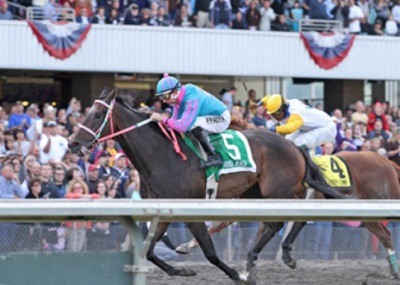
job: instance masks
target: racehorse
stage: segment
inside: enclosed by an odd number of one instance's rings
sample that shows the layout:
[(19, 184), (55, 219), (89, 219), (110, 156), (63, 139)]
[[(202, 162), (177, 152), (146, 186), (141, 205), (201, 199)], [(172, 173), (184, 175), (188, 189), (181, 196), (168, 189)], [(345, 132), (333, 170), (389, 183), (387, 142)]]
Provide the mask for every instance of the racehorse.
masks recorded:
[[(186, 161), (176, 154), (173, 146), (157, 124), (152, 122), (134, 130), (126, 131), (132, 126), (148, 119), (148, 115), (139, 112), (130, 106), (114, 90), (109, 93), (104, 91), (94, 103), (88, 114), (85, 122), (80, 128), (75, 137), (69, 144), (71, 151), (75, 153), (92, 148), (99, 138), (111, 134), (120, 134), (114, 138), (119, 143), (130, 160), (136, 167), (141, 176), (146, 193), (142, 194), (148, 198), (164, 198), (197, 199), (206, 197), (206, 179), (205, 172), (200, 169), (200, 161), (196, 154), (187, 147), (182, 138), (178, 135), (177, 140), (187, 157)], [(286, 199), (303, 197), (306, 189), (305, 183), (309, 184), (328, 198), (343, 198), (344, 196), (326, 185), (319, 170), (303, 150), (299, 149), (291, 142), (271, 132), (259, 130), (249, 130), (242, 132), (248, 141), (257, 169), (255, 173), (249, 172), (242, 172), (223, 175), (220, 177), (217, 198), (277, 198)], [(215, 249), (204, 222), (187, 223), (188, 228), (196, 239), (208, 260), (228, 275), (234, 281), (247, 281), (251, 279), (248, 272), (240, 274), (234, 269), (228, 266), (217, 257)], [(163, 236), (170, 223), (159, 223), (146, 256), (148, 260), (152, 262), (168, 274), (172, 276), (192, 276), (196, 274), (191, 268), (176, 268), (159, 259), (154, 253), (155, 243)], [(249, 271), (253, 266), (258, 254), (271, 238), (283, 227), (283, 223), (277, 222), (263, 222), (263, 231), (258, 234), (258, 240), (252, 252), (248, 256), (247, 267)]]
[[(348, 166), (354, 184), (351, 190), (347, 193), (360, 199), (400, 199), (400, 167), (393, 162), (381, 156), (374, 152), (367, 151), (363, 152), (340, 152), (335, 155), (343, 159)], [(380, 222), (362, 222), (371, 233), (375, 234), (385, 247), (388, 253), (387, 257), (389, 264), (392, 277), (399, 278), (399, 267), (395, 255), (393, 243), (390, 232), (386, 226)], [(291, 254), (293, 243), (306, 222), (295, 222), (292, 228), (282, 244), (282, 258), (285, 264), (293, 269), (296, 267), (296, 261)], [(316, 198), (322, 198), (317, 193)]]

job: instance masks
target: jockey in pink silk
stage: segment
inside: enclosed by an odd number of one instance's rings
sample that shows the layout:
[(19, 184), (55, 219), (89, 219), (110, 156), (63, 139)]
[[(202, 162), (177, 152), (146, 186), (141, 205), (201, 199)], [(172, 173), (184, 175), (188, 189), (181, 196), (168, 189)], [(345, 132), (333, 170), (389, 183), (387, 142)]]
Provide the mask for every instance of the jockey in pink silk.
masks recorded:
[(172, 117), (168, 119), (157, 113), (152, 114), (151, 119), (155, 121), (161, 122), (165, 125), (179, 132), (186, 132), (190, 131), (199, 141), (206, 152), (208, 156), (208, 160), (201, 163), (201, 170), (211, 166), (217, 166), (222, 164), (222, 160), (215, 150), (210, 141), (207, 133), (219, 133), (225, 131), (228, 127), (230, 123), (230, 114), (225, 105), (214, 96), (200, 88), (192, 84), (183, 85), (174, 77), (164, 74), (164, 77), (158, 82), (156, 96), (161, 97), (164, 102), (173, 106), (173, 113)]

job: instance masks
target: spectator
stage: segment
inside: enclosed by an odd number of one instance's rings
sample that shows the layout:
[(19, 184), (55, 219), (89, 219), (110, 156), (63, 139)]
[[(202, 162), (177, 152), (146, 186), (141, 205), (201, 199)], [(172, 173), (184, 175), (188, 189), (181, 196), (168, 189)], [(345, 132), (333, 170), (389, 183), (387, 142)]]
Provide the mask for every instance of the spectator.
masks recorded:
[(187, 5), (182, 5), (179, 12), (176, 16), (174, 25), (180, 27), (194, 27), (195, 25), (195, 21), (193, 17), (188, 15), (188, 10)]
[(64, 198), (66, 194), (67, 190), (66, 182), (65, 177), (65, 173), (66, 173), (64, 168), (60, 166), (56, 166), (54, 172), (54, 176), (53, 180), (56, 187), (57, 194), (59, 198)]
[(246, 24), (243, 18), (243, 16), (241, 12), (240, 11), (236, 13), (236, 17), (235, 18), (232, 22), (232, 29), (244, 29), (246, 28)]
[(150, 15), (151, 17), (150, 10), (147, 8), (143, 8), (141, 12), (141, 25), (147, 26), (151, 26), (151, 19)]
[(359, 151), (361, 148), (361, 147), (365, 140), (365, 138), (362, 132), (361, 125), (359, 124), (355, 124), (357, 125), (353, 125), (352, 130), (353, 128), (353, 142), (354, 144), (357, 148)]
[(277, 31), (288, 32), (290, 31), (290, 27), (289, 26), (286, 22), (286, 16), (282, 14), (278, 16), (278, 20), (277, 23), (274, 24), (273, 29), (273, 30)]
[(99, 176), (97, 176), (101, 179), (103, 179), (103, 176), (107, 174), (108, 175), (112, 174), (111, 173), (111, 168), (110, 164), (111, 156), (109, 152), (107, 151), (103, 151), (100, 155), (98, 163), (99, 165)]
[(381, 120), (383, 125), (383, 129), (385, 130), (389, 130), (389, 125), (386, 116), (383, 111), (382, 105), (380, 102), (376, 102), (373, 107), (373, 111), (369, 114), (368, 118), (367, 127), (367, 131), (369, 132), (373, 131), (375, 123), (377, 120)]
[(196, 23), (197, 27), (202, 28), (206, 28), (211, 27), (209, 8), (211, 3), (211, 0), (196, 0), (195, 3), (195, 9), (194, 13), (196, 18), (197, 16)]
[(168, 15), (166, 14), (165, 7), (161, 6), (158, 7), (157, 15), (150, 20), (151, 25), (154, 26), (162, 26), (167, 27), (165, 26), (170, 26), (170, 20)]
[(349, 32), (352, 34), (359, 34), (361, 31), (361, 21), (364, 17), (364, 15), (359, 7), (355, 5), (355, 0), (349, 0), (348, 4), (349, 6)]
[(256, 0), (251, 0), (250, 2), (250, 6), (247, 10), (245, 16), (246, 23), (247, 27), (247, 29), (252, 30), (258, 30), (260, 24), (261, 16), (260, 12), (258, 9)]
[(98, 194), (100, 197), (101, 198), (108, 198), (108, 195), (106, 183), (102, 180), (98, 180), (97, 184), (95, 185), (95, 189), (94, 193)]
[(384, 145), (389, 138), (389, 134), (383, 129), (383, 125), (381, 119), (380, 121), (379, 119), (375, 121), (374, 128), (371, 132), (368, 133), (368, 139), (377, 138), (379, 138), (382, 142)]
[(395, 4), (392, 9), (393, 20), (397, 23), (398, 28), (400, 29), (400, 0), (396, 0), (395, 3)]
[(260, 28), (258, 28), (262, 31), (270, 31), (271, 29), (271, 22), (273, 22), (276, 18), (276, 16), (274, 11), (271, 7), (271, 3), (270, 0), (266, 0), (263, 2), (263, 6), (260, 10), (261, 19), (260, 20)]
[(357, 101), (354, 106), (355, 108), (355, 112), (352, 114), (351, 119), (352, 125), (357, 124), (360, 122), (366, 124), (367, 124), (368, 120), (368, 117), (365, 112), (365, 107), (363, 102), (361, 101)]
[(88, 15), (87, 9), (82, 8), (82, 9), (78, 10), (80, 11), (80, 14), (76, 17), (76, 21), (77, 23), (88, 24), (92, 22), (93, 21), (92, 17)]
[(8, 4), (6, 0), (0, 0), (0, 20), (13, 20), (13, 16), (11, 12), (8, 9)]
[(233, 106), (235, 95), (236, 97), (237, 91), (236, 87), (232, 86), (229, 90), (224, 93), (222, 97), (222, 102), (226, 105), (228, 110), (231, 111)]
[(130, 198), (131, 198), (134, 200), (140, 200), (141, 198), (139, 191), (140, 189), (140, 179), (138, 171), (135, 169), (131, 169), (133, 170), (130, 170), (127, 183), (125, 185), (125, 197)]
[(369, 35), (379, 36), (383, 36), (384, 35), (384, 31), (382, 29), (382, 24), (381, 20), (377, 19), (373, 26), (369, 29), (368, 34)]
[(56, 122), (50, 121), (44, 124), (44, 130), (46, 131), (41, 137), (40, 145), (41, 153), (41, 162), (44, 163), (48, 162), (50, 158), (51, 158), (57, 161), (62, 161), (62, 160), (68, 149), (68, 141), (63, 137), (57, 134)]
[(256, 127), (261, 127), (266, 128), (267, 124), (267, 122), (265, 118), (265, 110), (263, 106), (259, 106), (256, 108), (256, 112), (255, 115), (252, 120), (252, 121)]
[(21, 129), (17, 129), (15, 133), (15, 137), (14, 148), (17, 154), (23, 156), (21, 157), (25, 157), (28, 154), (31, 147), (31, 143), (28, 141), (27, 140), (24, 131)]
[(231, 28), (232, 24), (231, 19), (231, 6), (229, 0), (213, 0), (210, 4), (210, 12), (211, 26), (216, 29), (227, 29)]
[(43, 16), (45, 20), (57, 21), (60, 15), (60, 7), (58, 3), (56, 3), (56, 0), (49, 0), (43, 9)]
[[(83, 222), (66, 222), (65, 224), (67, 228), (68, 237), (67, 242), (67, 251), (79, 252), (83, 249), (86, 237), (86, 226), (90, 227), (90, 224)], [(99, 194), (89, 194), (88, 189), (86, 184), (83, 180), (79, 179), (73, 179), (70, 183), (67, 193), (65, 198), (70, 199), (93, 198), (99, 198)]]
[(90, 194), (95, 193), (96, 187), (99, 181), (99, 167), (100, 166), (92, 164), (94, 165), (90, 165), (88, 169), (88, 176), (87, 183), (89, 191)]
[[(103, 7), (98, 7), (98, 9), (97, 14), (93, 17), (92, 22), (94, 24), (106, 24), (105, 8)], [(58, 121), (57, 119), (58, 123), (61, 123)]]
[(344, 28), (348, 28), (349, 26), (349, 17), (350, 9), (349, 7), (344, 0), (337, 0), (336, 4), (332, 10), (331, 9), (330, 13), (333, 17), (333, 19), (341, 22)]
[(387, 0), (378, 0), (378, 3), (374, 6), (377, 16), (376, 20), (380, 20), (382, 26), (385, 26), (387, 20), (388, 20), (390, 12)]
[(125, 185), (128, 179), (127, 159), (124, 153), (119, 153), (114, 156), (114, 165), (111, 169), (111, 174), (114, 178), (119, 180), (119, 182), (117, 190), (119, 194), (118, 197), (125, 198)]
[(53, 172), (52, 167), (48, 164), (43, 164), (42, 167), (41, 179), (42, 181), (41, 189), (44, 196), (51, 198), (59, 198), (58, 194), (57, 187), (51, 180), (53, 177)]
[[(303, 3), (303, 9), (307, 10), (310, 19), (321, 20), (327, 20), (328, 18), (326, 11), (325, 5), (323, 0), (305, 0)], [(278, 14), (282, 14), (284, 13), (280, 13)]]
[(116, 25), (120, 24), (120, 19), (117, 8), (116, 10), (115, 8), (111, 9), (109, 15), (106, 19), (106, 24), (109, 24)]
[(395, 22), (392, 14), (390, 14), (388, 20), (386, 22), (385, 27), (385, 31), (387, 35), (392, 36), (397, 36), (398, 34), (399, 29), (396, 22)]
[(393, 136), (388, 142), (386, 145), (387, 155), (388, 153), (388, 158), (400, 166), (400, 133), (399, 129), (398, 129), (393, 132)]
[(31, 123), (31, 119), (28, 115), (24, 113), (24, 108), (21, 101), (17, 101), (12, 109), (13, 111), (9, 118), (8, 128), (10, 129), (17, 128), (21, 128), (25, 131), (30, 127)]
[(130, 5), (129, 10), (124, 20), (124, 24), (129, 25), (140, 25), (141, 23), (141, 19), (139, 15), (138, 5), (134, 3)]
[(27, 196), (26, 195), (26, 199), (35, 199), (42, 198), (44, 195), (42, 191), (40, 190), (42, 190), (41, 186), (42, 182), (40, 179), (35, 178), (30, 180), (28, 186), (29, 192)]
[(10, 164), (4, 164), (2, 168), (0, 180), (0, 198), (3, 199), (15, 199), (24, 198), (25, 194), (22, 190), (18, 177), (17, 173), (15, 173), (12, 165)]
[(294, 4), (293, 8), (290, 11), (290, 18), (293, 20), (292, 25), (292, 30), (296, 32), (300, 31), (299, 30), (299, 23), (302, 18), (303, 20), (303, 10), (300, 5), (299, 1), (295, 1)]

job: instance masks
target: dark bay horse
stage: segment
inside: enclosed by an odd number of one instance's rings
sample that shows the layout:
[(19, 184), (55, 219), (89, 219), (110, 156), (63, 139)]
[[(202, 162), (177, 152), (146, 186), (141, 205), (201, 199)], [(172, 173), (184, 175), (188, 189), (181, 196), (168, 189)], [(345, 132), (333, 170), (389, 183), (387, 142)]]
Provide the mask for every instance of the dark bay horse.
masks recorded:
[[(303, 197), (305, 192), (305, 183), (309, 184), (329, 198), (344, 198), (341, 194), (326, 186), (321, 178), (321, 174), (307, 155), (291, 142), (271, 132), (259, 130), (251, 130), (243, 132), (249, 143), (257, 168), (256, 173), (244, 172), (224, 175), (220, 178), (217, 198), (276, 198), (287, 199)], [(178, 134), (178, 141), (183, 151), (187, 156), (187, 160), (183, 161), (174, 151), (173, 146), (156, 123), (150, 123), (132, 131), (127, 132), (115, 137), (132, 163), (136, 166), (141, 176), (146, 193), (142, 193), (148, 198), (158, 198), (203, 199), (206, 194), (206, 181), (205, 172), (200, 169), (200, 159), (188, 148)], [(76, 154), (84, 149), (91, 149), (100, 137), (123, 130), (147, 119), (148, 115), (143, 114), (126, 104), (123, 98), (115, 95), (115, 91), (108, 93), (104, 91), (94, 103), (85, 122), (69, 145), (71, 150)], [(189, 229), (198, 242), (207, 259), (223, 271), (233, 280), (249, 281), (248, 273), (241, 274), (221, 261), (216, 254), (215, 249), (204, 222), (187, 223)], [(147, 254), (146, 258), (170, 275), (187, 276), (192, 276), (196, 273), (188, 268), (176, 268), (159, 259), (154, 253), (155, 243), (163, 236), (170, 223), (159, 223)], [(283, 222), (264, 222), (262, 230), (253, 249), (248, 256), (247, 269), (251, 269), (259, 253), (268, 242), (283, 226)]]

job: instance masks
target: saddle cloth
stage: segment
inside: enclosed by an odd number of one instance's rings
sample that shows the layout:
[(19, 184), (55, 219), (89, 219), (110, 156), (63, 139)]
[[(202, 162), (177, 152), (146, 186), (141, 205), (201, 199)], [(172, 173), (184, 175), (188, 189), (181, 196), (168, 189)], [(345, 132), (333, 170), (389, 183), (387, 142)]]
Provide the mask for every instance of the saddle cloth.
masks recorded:
[[(256, 172), (256, 165), (254, 161), (248, 141), (242, 133), (237, 131), (229, 129), (222, 133), (208, 135), (216, 151), (221, 157), (223, 161), (223, 165), (216, 167), (209, 167), (206, 171), (207, 180), (214, 175), (217, 182), (220, 176), (224, 174), (239, 172)], [(195, 152), (200, 159), (205, 159), (200, 149), (195, 145), (201, 145), (191, 136), (185, 135), (184, 140), (190, 149)]]
[(345, 161), (340, 158), (336, 156), (326, 155), (317, 156), (313, 157), (314, 163), (318, 166), (326, 181), (330, 186), (338, 189), (339, 190), (347, 191), (351, 190), (353, 184), (351, 176)]

